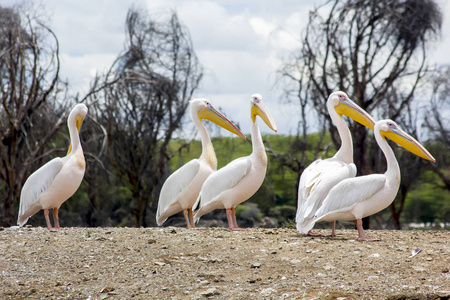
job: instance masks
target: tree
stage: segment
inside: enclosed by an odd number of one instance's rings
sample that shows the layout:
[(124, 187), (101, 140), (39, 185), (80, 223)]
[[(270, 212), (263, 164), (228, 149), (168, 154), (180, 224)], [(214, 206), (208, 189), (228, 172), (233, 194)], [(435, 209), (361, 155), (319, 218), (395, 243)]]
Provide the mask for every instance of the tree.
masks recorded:
[[(334, 91), (343, 89), (361, 107), (370, 113), (395, 120), (399, 120), (410, 105), (418, 84), (427, 71), (426, 56), (426, 44), (430, 38), (439, 31), (442, 21), (442, 16), (438, 7), (434, 0), (333, 0), (309, 13), (309, 22), (303, 35), (301, 48), (293, 53), (291, 61), (286, 62), (280, 73), (286, 84), (286, 88), (289, 92), (288, 96), (297, 98), (303, 111), (309, 107), (314, 109), (317, 115), (326, 118), (333, 142), (338, 149), (340, 141), (328, 115), (325, 104), (328, 96)], [(351, 122), (350, 128), (353, 137), (354, 149), (354, 160), (360, 175), (383, 171), (370, 169), (370, 165), (381, 165), (370, 162), (372, 158), (368, 157), (368, 149), (376, 147), (373, 140), (368, 140), (367, 128)]]
[[(128, 185), (131, 191), (133, 202), (132, 206), (134, 218), (132, 225), (137, 226), (147, 226), (148, 222), (146, 215), (149, 204), (156, 208), (159, 188), (168, 171), (168, 161), (171, 155), (168, 150), (168, 144), (174, 134), (180, 127), (190, 99), (202, 76), (202, 69), (194, 52), (188, 31), (179, 21), (175, 11), (169, 17), (160, 19), (150, 17), (133, 9), (129, 9), (126, 21), (127, 42), (125, 51), (116, 60), (105, 77), (104, 101), (98, 101), (95, 105), (99, 121), (106, 127), (108, 143), (108, 155), (110, 162), (118, 176)], [(150, 222), (154, 224), (154, 218), (150, 218)]]
[(431, 81), (431, 100), (425, 111), (424, 125), (430, 138), (430, 142), (433, 142), (432, 148), (437, 150), (432, 152), (436, 154), (436, 158), (439, 164), (428, 164), (432, 171), (436, 173), (442, 181), (446, 189), (450, 192), (450, 168), (448, 167), (450, 164), (450, 118), (442, 112), (448, 112), (450, 108), (450, 98), (449, 94), (450, 90), (450, 67), (443, 67), (433, 74)]
[(48, 155), (58, 149), (48, 150), (48, 143), (58, 130), (65, 124), (66, 110), (58, 100), (60, 96), (64, 99), (66, 88), (58, 80), (60, 64), (58, 54), (59, 47), (57, 38), (51, 30), (36, 19), (22, 13), (18, 6), (11, 8), (0, 7), (0, 97), (1, 101), (0, 116), (0, 181), (3, 192), (3, 198), (1, 202), (1, 224), (7, 226), (14, 225), (14, 204), (18, 201), (22, 185), (30, 173), (48, 159)]

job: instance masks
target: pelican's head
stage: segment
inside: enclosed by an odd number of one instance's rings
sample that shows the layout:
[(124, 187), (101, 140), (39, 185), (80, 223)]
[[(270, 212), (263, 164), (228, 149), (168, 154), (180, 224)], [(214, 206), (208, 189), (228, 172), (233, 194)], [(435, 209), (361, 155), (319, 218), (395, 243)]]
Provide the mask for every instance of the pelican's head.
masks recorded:
[[(68, 126), (70, 129), (71, 125), (71, 124), (75, 123), (78, 132), (80, 132), (81, 126), (88, 113), (88, 109), (85, 104), (80, 103), (75, 106), (70, 113), (68, 119)], [(69, 154), (72, 150), (72, 143), (70, 143), (69, 149), (67, 154)]]
[(77, 104), (72, 110), (69, 116), (69, 118), (73, 115), (75, 116), (75, 120), (78, 132), (79, 132), (81, 127), (82, 123), (86, 117), (88, 112), (88, 108), (84, 104), (80, 103), (81, 104)]
[(333, 108), (340, 115), (345, 115), (351, 118), (361, 124), (373, 130), (375, 122), (371, 116), (364, 110), (351, 100), (349, 98), (347, 94), (341, 91), (338, 91), (331, 94), (328, 99), (327, 104), (329, 110)]
[(374, 131), (380, 131), (380, 134), (383, 138), (386, 137), (390, 139), (402, 147), (406, 149), (416, 155), (431, 161), (436, 162), (433, 156), (415, 139), (399, 128), (395, 122), (391, 120), (381, 120), (376, 122)]
[(277, 128), (275, 123), (273, 119), (265, 107), (262, 101), (262, 96), (259, 94), (253, 94), (251, 97), (251, 117), (253, 122), (255, 122), (257, 114), (258, 115), (259, 115), (269, 128), (277, 132)]
[(234, 124), (218, 111), (213, 107), (209, 100), (202, 98), (197, 98), (199, 99), (194, 99), (190, 101), (191, 116), (193, 120), (197, 119), (201, 121), (202, 119), (206, 119), (211, 121), (223, 128), (237, 135), (246, 139), (246, 137)]

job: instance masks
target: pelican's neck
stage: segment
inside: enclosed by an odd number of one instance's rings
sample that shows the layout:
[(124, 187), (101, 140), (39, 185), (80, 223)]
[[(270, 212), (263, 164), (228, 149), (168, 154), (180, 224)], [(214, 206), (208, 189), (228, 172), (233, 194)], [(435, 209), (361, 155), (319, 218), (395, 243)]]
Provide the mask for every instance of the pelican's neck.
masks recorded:
[(80, 139), (78, 129), (77, 129), (75, 117), (71, 116), (69, 116), (68, 121), (68, 126), (70, 138), (72, 149), (70, 153), (68, 154), (75, 153), (81, 146)]
[(382, 137), (378, 129), (376, 132), (375, 130), (375, 137), (378, 144), (384, 154), (386, 158), (387, 164), (387, 169), (385, 173), (389, 178), (393, 179), (400, 180), (400, 169), (394, 153), (392, 149), (388, 144), (384, 137)]
[(337, 152), (334, 157), (346, 163), (353, 163), (353, 144), (351, 134), (349, 129), (347, 125), (341, 116), (335, 111), (334, 107), (328, 107), (328, 111), (331, 118), (334, 124), (337, 128), (341, 141), (341, 147)]
[(209, 135), (206, 129), (206, 128), (202, 122), (199, 118), (195, 118), (194, 120), (194, 124), (195, 124), (200, 134), (202, 146), (202, 153), (200, 157), (201, 160), (205, 160), (210, 166), (212, 169), (216, 170), (217, 168), (217, 160), (213, 146)]
[(252, 155), (256, 155), (263, 164), (267, 164), (267, 158), (264, 145), (262, 138), (256, 119), (255, 118), (255, 122), (252, 122), (251, 127), (252, 147)]

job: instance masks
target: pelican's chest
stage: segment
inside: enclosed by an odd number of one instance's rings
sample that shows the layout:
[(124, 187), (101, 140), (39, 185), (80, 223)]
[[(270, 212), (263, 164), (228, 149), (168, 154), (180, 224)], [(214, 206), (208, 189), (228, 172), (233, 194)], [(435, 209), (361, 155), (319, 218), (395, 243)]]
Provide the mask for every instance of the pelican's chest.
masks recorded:
[(211, 168), (212, 170), (216, 171), (217, 169), (217, 160), (214, 149), (211, 144), (211, 146), (209, 147), (207, 147), (202, 155), (201, 159), (205, 161)]
[(82, 151), (78, 151), (76, 154), (75, 159), (76, 161), (76, 165), (79, 169), (84, 170), (85, 170), (86, 167), (85, 158)]
[(85, 158), (82, 150), (81, 149), (71, 154), (71, 155), (69, 158), (68, 165), (72, 168), (83, 172), (84, 173), (86, 166)]

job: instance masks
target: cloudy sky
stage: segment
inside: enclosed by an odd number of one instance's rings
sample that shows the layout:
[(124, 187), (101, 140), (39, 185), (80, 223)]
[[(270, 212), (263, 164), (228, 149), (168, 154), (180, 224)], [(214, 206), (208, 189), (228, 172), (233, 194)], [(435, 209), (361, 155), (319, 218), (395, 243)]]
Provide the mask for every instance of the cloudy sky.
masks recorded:
[[(320, 0), (245, 0), (223, 0), (219, 1), (205, 0), (138, 0), (134, 1), (116, 0), (79, 0), (75, 1), (47, 0), (42, 2), (45, 17), (59, 39), (61, 59), (61, 77), (68, 79), (71, 86), (82, 91), (88, 91), (89, 84), (96, 72), (102, 72), (109, 68), (114, 60), (124, 47), (124, 24), (128, 8), (132, 5), (146, 10), (151, 14), (176, 10), (180, 19), (189, 29), (196, 54), (204, 68), (205, 76), (194, 97), (207, 97), (217, 107), (234, 121), (238, 122), (245, 133), (250, 132), (249, 102), (251, 94), (256, 93), (262, 94), (264, 102), (276, 121), (280, 133), (287, 134), (295, 130), (298, 114), (297, 108), (279, 104), (282, 94), (281, 87), (276, 85), (276, 72), (286, 54), (300, 46), (299, 33), (306, 26), (309, 10), (324, 1)], [(433, 61), (439, 63), (449, 63), (450, 35), (450, 1), (439, 0), (444, 13), (444, 21), (441, 41), (431, 47)], [(10, 5), (22, 2), (19, 0), (3, 0), (3, 4)], [(269, 129), (260, 122), (262, 133), (270, 133)]]

